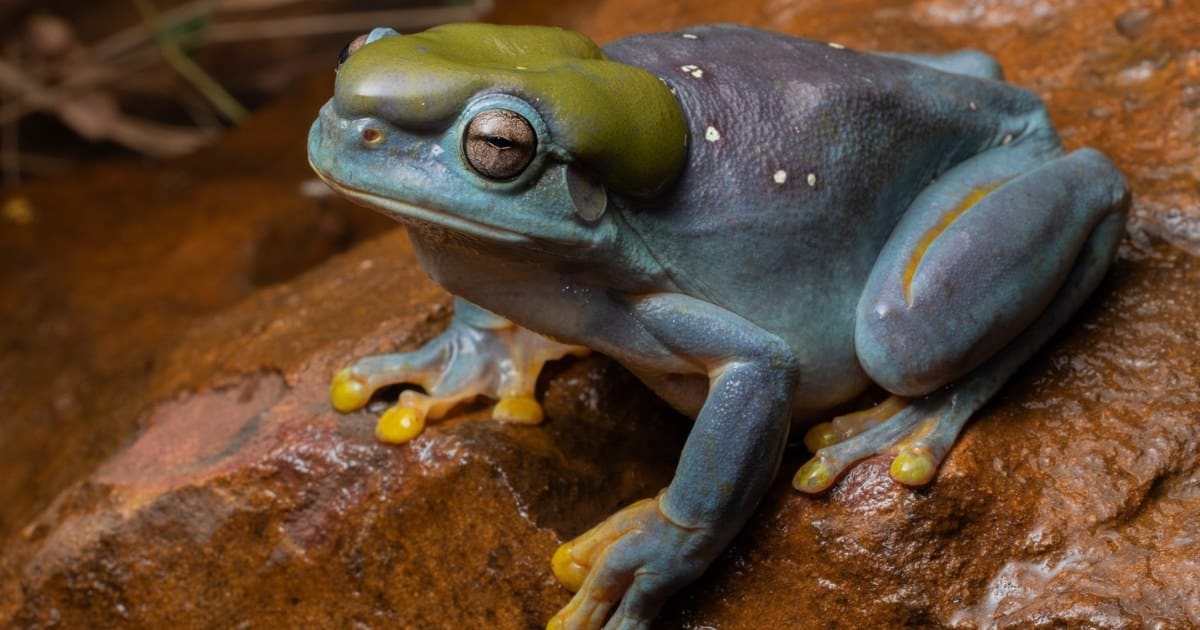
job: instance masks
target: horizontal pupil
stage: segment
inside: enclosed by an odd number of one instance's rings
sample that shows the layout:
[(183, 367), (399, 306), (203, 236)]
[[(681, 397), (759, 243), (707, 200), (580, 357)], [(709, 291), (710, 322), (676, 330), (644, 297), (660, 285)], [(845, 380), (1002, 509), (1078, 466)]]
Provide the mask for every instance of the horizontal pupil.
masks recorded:
[(505, 149), (512, 148), (516, 143), (504, 137), (490, 136), (485, 140), (491, 145), (500, 149)]

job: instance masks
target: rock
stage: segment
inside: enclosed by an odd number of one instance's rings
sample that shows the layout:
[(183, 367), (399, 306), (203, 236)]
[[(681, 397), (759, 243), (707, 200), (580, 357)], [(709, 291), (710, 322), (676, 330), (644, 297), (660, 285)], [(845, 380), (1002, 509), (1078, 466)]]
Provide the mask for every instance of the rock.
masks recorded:
[(1135, 39), (1145, 34), (1148, 30), (1154, 15), (1153, 10), (1143, 7), (1139, 7), (1124, 12), (1117, 16), (1114, 21), (1114, 25), (1121, 34), (1130, 39)]
[(0, 616), (19, 626), (208, 625), (401, 625), (427, 627), (475, 619), (499, 627), (525, 627), (549, 617), (567, 599), (546, 570), (560, 531), (576, 531), (668, 482), (688, 425), (611, 362), (601, 357), (565, 364), (544, 385), (547, 425), (534, 429), (498, 424), (479, 409), (432, 428), (405, 448), (382, 445), (373, 438), (375, 416), (365, 412), (342, 417), (328, 406), (327, 382), (336, 364), (352, 356), (418, 345), (446, 322), (448, 299), (415, 268), (405, 234), (395, 231), (286, 285), (263, 290), (190, 330), (162, 363), (153, 389), (178, 393), (149, 407), (138, 438), (26, 527), (10, 548), (23, 595)]
[(0, 220), (0, 347), (0, 408), (5, 409), (0, 428), (0, 541), (20, 527), (64, 488), (112, 455), (138, 429), (138, 417), (148, 402), (175, 392), (148, 390), (148, 377), (160, 372), (161, 351), (188, 326), (270, 284), (285, 281), (360, 240), (394, 224), (331, 197), (315, 197), (302, 191), (303, 182), (314, 179), (306, 164), (304, 128), (330, 90), (331, 79), (324, 75), (226, 138), (219, 147), (168, 163), (114, 162), (66, 177), (40, 180), (6, 193), (0, 204), (13, 199), (26, 208), (22, 222)]
[[(5, 338), (17, 358), (4, 364), (5, 430), (17, 446), (0, 445), (0, 487), (9, 531), (0, 572), (0, 626), (179, 625), (527, 627), (543, 622), (568, 596), (550, 577), (548, 560), (556, 543), (581, 532), (621, 504), (651, 494), (668, 480), (688, 425), (610, 361), (597, 357), (557, 364), (540, 386), (549, 419), (539, 427), (510, 427), (486, 420), (486, 407), (473, 406), (403, 447), (379, 445), (372, 437), (374, 412), (337, 416), (324, 399), (330, 373), (354, 356), (417, 347), (446, 321), (448, 299), (415, 269), (403, 234), (380, 236), (297, 276), (295, 268), (267, 275), (278, 282), (256, 290), (237, 237), (255, 233), (215, 202), (217, 184), (198, 184), (189, 200), (149, 204), (114, 180), (84, 195), (121, 195), (133, 214), (54, 221), (68, 234), (19, 242), (13, 260), (30, 266), (0, 293), (30, 336)], [(1141, 37), (1122, 37), (1112, 18), (1138, 7), (1131, 1), (987, 4), (1005, 19), (956, 21), (938, 17), (971, 10), (966, 3), (932, 0), (905, 3), (853, 0), (830, 7), (772, 3), (641, 3), (607, 0), (574, 25), (603, 41), (628, 32), (732, 19), (837, 41), (851, 47), (929, 51), (974, 45), (997, 55), (1011, 79), (1044, 95), (1069, 147), (1092, 145), (1106, 152), (1130, 175), (1135, 191), (1134, 217), (1114, 270), (1082, 312), (971, 422), (932, 486), (919, 490), (900, 489), (888, 479), (884, 460), (865, 461), (820, 498), (796, 495), (783, 476), (743, 533), (702, 579), (670, 601), (660, 627), (1059, 627), (1187, 627), (1200, 624), (1200, 541), (1193, 532), (1200, 517), (1200, 165), (1198, 67), (1188, 29), (1200, 14), (1190, 3), (1162, 3)], [(287, 177), (243, 155), (262, 133), (252, 125), (188, 167), (198, 177), (221, 172), (250, 172), (239, 195), (259, 184), (287, 200)], [(179, 312), (163, 307), (169, 278), (187, 292)], [(276, 251), (287, 252), (288, 221), (258, 219), (278, 227)], [(308, 113), (296, 108), (289, 133), (303, 134)], [(72, 265), (53, 267), (50, 252), (71, 252)], [(210, 236), (193, 240), (175, 230), (181, 222)], [(55, 412), (46, 403), (65, 390), (74, 397)], [(129, 269), (108, 285), (88, 274)], [(788, 474), (804, 459), (797, 446), (783, 466)], [(1054, 37), (1040, 35), (1044, 24), (1059, 25)], [(74, 355), (104, 358), (100, 369)], [(13, 295), (33, 296), (24, 312)]]

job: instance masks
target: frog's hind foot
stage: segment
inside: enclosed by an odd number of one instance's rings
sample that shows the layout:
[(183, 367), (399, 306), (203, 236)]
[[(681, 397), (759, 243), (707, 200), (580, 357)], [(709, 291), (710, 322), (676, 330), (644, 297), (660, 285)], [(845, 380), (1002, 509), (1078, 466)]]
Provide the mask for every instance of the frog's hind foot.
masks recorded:
[(399, 443), (411, 440), (421, 433), (427, 421), (445, 417), (455, 406), (481, 396), (499, 401), (491, 414), (498, 420), (526, 424), (541, 423), (543, 412), (533, 395), (537, 377), (545, 363), (568, 355), (582, 355), (588, 352), (586, 348), (561, 344), (523, 328), (463, 300), (456, 300), (454, 318), (444, 332), (416, 351), (367, 357), (338, 372), (331, 383), (330, 398), (335, 410), (346, 413), (365, 407), (373, 393), (383, 387), (398, 384), (412, 384), (424, 388), (424, 393), (412, 390), (402, 392), (397, 403), (381, 416), (375, 433), (382, 442)]
[(887, 420), (907, 407), (910, 399), (893, 395), (871, 408), (835, 417), (831, 421), (819, 423), (808, 430), (802, 440), (810, 452), (815, 453), (823, 448), (849, 439)]
[(945, 390), (915, 401), (893, 396), (874, 408), (834, 419), (826, 429), (819, 425), (805, 439), (816, 455), (798, 470), (793, 480), (793, 486), (802, 492), (815, 493), (824, 491), (847, 469), (857, 462), (878, 454), (893, 455), (889, 473), (894, 480), (909, 486), (921, 486), (931, 481), (936, 471), (961, 429), (978, 405), (964, 405), (954, 390)]

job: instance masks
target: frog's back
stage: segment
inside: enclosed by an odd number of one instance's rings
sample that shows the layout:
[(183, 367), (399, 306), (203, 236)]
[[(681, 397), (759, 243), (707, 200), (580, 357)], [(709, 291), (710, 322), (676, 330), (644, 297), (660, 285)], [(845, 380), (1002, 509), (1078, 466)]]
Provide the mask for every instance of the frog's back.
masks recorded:
[(722, 306), (786, 338), (796, 350), (822, 364), (822, 373), (806, 375), (819, 405), (844, 397), (865, 382), (853, 353), (853, 311), (880, 248), (909, 203), (932, 179), (954, 165), (1029, 128), (1044, 109), (1035, 95), (1001, 82), (941, 72), (922, 65), (771, 32), (733, 25), (708, 25), (673, 33), (641, 35), (613, 42), (603, 49), (611, 59), (649, 69), (670, 86), (684, 109), (690, 136), (685, 172), (666, 194), (629, 213), (628, 221), (654, 249), (655, 255), (685, 292)]
[[(654, 205), (724, 214), (722, 207), (689, 201), (743, 200), (738, 206), (773, 207), (778, 198), (792, 216), (797, 205), (827, 214), (833, 208), (850, 208), (860, 220), (877, 206), (897, 214), (932, 176), (996, 144), (1025, 132), (1045, 110), (1034, 94), (1006, 83), (944, 72), (887, 56), (855, 51), (832, 44), (736, 25), (720, 24), (692, 27), (684, 31), (641, 35), (616, 41), (603, 48), (611, 59), (645, 68), (664, 80), (683, 106), (690, 133), (688, 165), (669, 197)], [(738, 218), (758, 214), (746, 207), (736, 208)], [(809, 187), (803, 195), (793, 187)]]

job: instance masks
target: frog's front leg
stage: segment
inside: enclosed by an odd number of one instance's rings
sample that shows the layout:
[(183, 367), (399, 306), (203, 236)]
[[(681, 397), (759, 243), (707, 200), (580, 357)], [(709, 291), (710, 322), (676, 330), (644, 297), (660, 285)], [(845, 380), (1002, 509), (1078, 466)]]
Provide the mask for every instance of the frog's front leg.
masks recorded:
[(994, 148), (952, 169), (917, 197), (882, 250), (858, 307), (855, 340), (860, 362), (873, 379), (896, 395), (917, 398), (909, 404), (894, 398), (881, 413), (835, 421), (834, 426), (862, 432), (836, 444), (813, 434), (806, 442), (816, 442), (817, 455), (798, 472), (793, 483), (800, 490), (814, 492), (826, 489), (847, 466), (877, 453), (892, 454), (891, 476), (908, 485), (928, 483), (965, 422), (1073, 313), (1099, 283), (1115, 253), (1128, 205), (1128, 189), (1123, 177), (1103, 155), (1088, 148), (1062, 157), (1054, 134), (1045, 130)]
[(638, 337), (622, 341), (646, 354), (666, 356), (673, 369), (708, 375), (709, 392), (683, 450), (673, 482), (657, 497), (634, 504), (559, 549), (552, 564), (556, 575), (565, 586), (578, 591), (572, 600), (549, 624), (556, 628), (598, 628), (618, 601), (606, 628), (645, 628), (668, 596), (701, 574), (740, 529), (765, 492), (778, 467), (789, 428), (791, 394), (796, 386), (797, 364), (793, 352), (780, 338), (719, 307), (678, 294), (637, 298), (629, 309), (636, 325), (625, 327)]
[(382, 441), (403, 442), (418, 436), (427, 419), (437, 419), (447, 414), (455, 405), (479, 396), (498, 400), (492, 417), (509, 422), (536, 423), (542, 420), (542, 410), (533, 396), (537, 378), (544, 363), (570, 354), (584, 355), (588, 348), (561, 344), (530, 331), (461, 299), (456, 299), (454, 317), (445, 332), (414, 352), (367, 357), (338, 372), (331, 383), (331, 401), (336, 410), (346, 413), (363, 407), (375, 391), (384, 386), (403, 383), (421, 385), (425, 394), (410, 390), (402, 392), (398, 403), (381, 416), (376, 433)]

